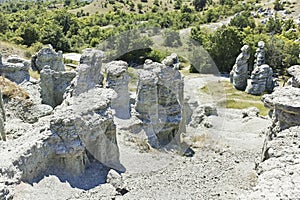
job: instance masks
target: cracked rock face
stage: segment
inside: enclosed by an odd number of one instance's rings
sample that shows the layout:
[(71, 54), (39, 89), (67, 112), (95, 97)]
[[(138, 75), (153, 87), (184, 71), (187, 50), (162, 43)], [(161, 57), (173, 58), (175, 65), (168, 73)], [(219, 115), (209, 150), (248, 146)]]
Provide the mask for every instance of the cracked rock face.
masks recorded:
[(129, 77), (127, 73), (128, 64), (126, 62), (122, 61), (114, 61), (109, 63), (105, 65), (105, 67), (107, 74), (107, 87), (112, 89), (116, 91), (117, 95), (117, 97), (113, 99), (112, 100), (112, 107), (115, 111), (115, 116), (122, 119), (126, 119), (130, 118), (130, 100), (129, 93), (128, 89)]
[(273, 71), (271, 67), (269, 65), (265, 64), (258, 66), (252, 71), (251, 75), (251, 79), (246, 89), (246, 92), (250, 94), (256, 95), (260, 95), (264, 92), (272, 92), (275, 86), (275, 83), (272, 76), (273, 75)]
[(76, 72), (72, 71), (55, 71), (50, 68), (50, 66), (45, 66), (41, 72), (40, 75), (40, 80), (41, 93), (42, 103), (55, 107), (61, 104), (64, 98), (63, 96), (67, 88), (71, 85), (71, 81), (75, 78), (76, 74)]
[(296, 65), (294, 66), (293, 66), (287, 69), (288, 74), (292, 76), (287, 82), (287, 85), (291, 85), (289, 86), (300, 88), (300, 65)]
[(138, 118), (142, 120), (145, 125), (145, 131), (152, 146), (160, 146), (166, 145), (172, 141), (176, 142), (183, 131), (185, 127), (185, 119), (183, 109), (183, 80), (180, 73), (172, 68), (159, 63), (152, 62), (151, 60), (146, 60), (143, 69), (138, 72), (139, 76), (139, 80), (137, 94), (136, 109)]
[(55, 52), (55, 51), (51, 45), (48, 46), (43, 48), (38, 52), (34, 55), (32, 56), (31, 65), (32, 69), (40, 72), (45, 66), (50, 66), (51, 69), (55, 71), (65, 71), (65, 67), (64, 67), (62, 51)]
[(0, 75), (3, 75), (8, 79), (18, 84), (19, 84), (30, 79), (29, 70), (30, 65), (29, 61), (28, 61), (17, 56), (10, 56), (7, 60), (6, 62), (2, 62), (1, 57), (0, 55)]

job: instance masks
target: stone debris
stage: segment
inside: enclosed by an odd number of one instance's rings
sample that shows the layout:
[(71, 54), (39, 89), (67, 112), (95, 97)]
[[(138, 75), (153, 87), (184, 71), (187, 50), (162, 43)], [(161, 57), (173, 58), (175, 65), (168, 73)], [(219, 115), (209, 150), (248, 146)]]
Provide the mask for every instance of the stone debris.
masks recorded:
[(300, 88), (300, 65), (294, 65), (287, 69), (287, 73), (292, 76), (292, 77), (288, 79), (287, 84), (287, 85), (291, 85), (289, 86)]
[(245, 90), (247, 86), (248, 72), (248, 61), (250, 57), (249, 48), (249, 46), (248, 45), (244, 45), (241, 49), (242, 52), (239, 55), (236, 59), (235, 65), (234, 65), (232, 70), (230, 73), (230, 80), (233, 84), (236, 89), (244, 91)]
[(129, 77), (127, 73), (128, 65), (126, 62), (122, 61), (114, 61), (105, 65), (105, 67), (107, 74), (107, 87), (112, 89), (116, 91), (117, 95), (117, 97), (116, 98), (112, 100), (112, 107), (115, 111), (115, 116), (122, 119), (129, 119), (130, 117), (130, 100), (128, 86), (129, 81)]
[(29, 81), (30, 77), (29, 72), (30, 62), (17, 56), (10, 56), (7, 60), (6, 62), (1, 61), (2, 57), (0, 53), (0, 75), (3, 76), (4, 76), (8, 79), (18, 84), (19, 84), (25, 81)]
[(268, 65), (267, 64), (263, 64), (258, 66), (252, 71), (249, 83), (246, 89), (246, 92), (250, 94), (256, 95), (260, 95), (264, 93), (265, 92), (272, 92), (275, 86), (275, 82), (273, 79), (273, 72), (272, 68)]
[(46, 66), (50, 66), (51, 69), (55, 71), (65, 71), (65, 67), (63, 61), (63, 56), (62, 51), (55, 52), (55, 51), (51, 45), (47, 45), (49, 46), (43, 48), (38, 52), (34, 55), (32, 56), (31, 61), (31, 68), (40, 72)]
[(138, 71), (139, 78), (136, 105), (135, 109), (136, 109), (138, 118), (142, 120), (145, 126), (145, 131), (148, 136), (150, 144), (155, 147), (167, 145), (172, 141), (176, 143), (179, 139), (180, 134), (185, 131), (185, 118), (183, 110), (184, 103), (183, 100), (183, 80), (181, 74), (176, 70), (166, 65), (154, 62), (150, 60), (145, 60), (144, 68)]
[(72, 71), (56, 71), (52, 70), (50, 66), (46, 66), (41, 70), (40, 75), (40, 81), (41, 93), (42, 103), (55, 107), (63, 102), (64, 98), (64, 94), (67, 88), (71, 85), (71, 81), (75, 78), (76, 74), (76, 72)]

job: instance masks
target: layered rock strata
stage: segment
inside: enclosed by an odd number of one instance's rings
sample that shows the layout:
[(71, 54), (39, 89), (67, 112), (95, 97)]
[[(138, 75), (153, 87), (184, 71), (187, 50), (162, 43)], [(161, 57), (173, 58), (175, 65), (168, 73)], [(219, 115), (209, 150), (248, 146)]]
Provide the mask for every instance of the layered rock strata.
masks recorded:
[(294, 65), (287, 69), (287, 73), (292, 76), (287, 82), (287, 85), (291, 85), (289, 86), (300, 88), (300, 65)]

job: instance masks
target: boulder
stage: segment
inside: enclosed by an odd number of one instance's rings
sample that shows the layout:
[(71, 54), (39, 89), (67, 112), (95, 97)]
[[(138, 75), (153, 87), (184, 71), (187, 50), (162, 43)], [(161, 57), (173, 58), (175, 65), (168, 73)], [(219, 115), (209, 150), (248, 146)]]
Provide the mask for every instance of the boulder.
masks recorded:
[(64, 92), (65, 94), (67, 88), (71, 85), (71, 81), (75, 78), (76, 74), (76, 72), (72, 71), (56, 71), (52, 70), (50, 66), (45, 66), (42, 71), (41, 69), (40, 76), (40, 81), (41, 93), (42, 103), (55, 107), (61, 104), (64, 98)]
[(130, 98), (128, 89), (129, 77), (127, 73), (128, 64), (126, 62), (122, 61), (114, 61), (105, 65), (105, 67), (107, 74), (107, 87), (112, 89), (116, 91), (117, 95), (117, 97), (116, 98), (112, 100), (112, 107), (115, 111), (115, 116), (122, 119), (126, 119), (130, 118)]
[(218, 115), (216, 106), (212, 105), (204, 105), (197, 107), (193, 112), (192, 119), (189, 125), (192, 127), (196, 128), (200, 126), (202, 124), (206, 127), (212, 127), (212, 123), (210, 126), (209, 124), (209, 120), (207, 120), (207, 117), (213, 115), (217, 116)]
[(6, 62), (2, 62), (2, 59), (0, 62), (0, 75), (4, 76), (8, 79), (18, 84), (19, 84), (25, 81), (29, 81), (30, 77), (29, 72), (30, 62), (17, 56), (10, 56), (7, 60)]
[(150, 60), (145, 60), (144, 69), (138, 70), (139, 79), (137, 93), (136, 108), (135, 106), (138, 118), (142, 120), (145, 125), (145, 131), (148, 136), (150, 144), (155, 147), (166, 145), (173, 141), (175, 143), (179, 141), (180, 134), (185, 131), (185, 121), (183, 95), (183, 80), (181, 74), (176, 70), (171, 67), (159, 63), (153, 62)]
[(300, 88), (300, 65), (294, 65), (287, 69), (287, 73), (292, 76), (287, 82), (287, 85), (294, 87)]
[(246, 92), (253, 95), (260, 95), (264, 93), (265, 92), (272, 92), (275, 86), (275, 82), (273, 79), (272, 74), (273, 76), (273, 71), (271, 67), (269, 65), (265, 64), (258, 66), (252, 71), (251, 75), (250, 80), (246, 89)]
[(232, 70), (230, 73), (230, 80), (233, 84), (236, 89), (244, 91), (245, 90), (247, 86), (248, 72), (248, 59), (250, 58), (249, 47), (248, 45), (244, 45), (241, 49), (242, 52), (239, 55), (236, 59), (235, 65), (234, 65)]
[(42, 48), (39, 52), (32, 56), (31, 62), (31, 66), (33, 70), (36, 70), (40, 72), (45, 66), (50, 66), (50, 70), (51, 69), (55, 71), (65, 71), (65, 67), (63, 61), (63, 56), (62, 51), (55, 52), (55, 51), (51, 45), (47, 45), (49, 46), (47, 47)]

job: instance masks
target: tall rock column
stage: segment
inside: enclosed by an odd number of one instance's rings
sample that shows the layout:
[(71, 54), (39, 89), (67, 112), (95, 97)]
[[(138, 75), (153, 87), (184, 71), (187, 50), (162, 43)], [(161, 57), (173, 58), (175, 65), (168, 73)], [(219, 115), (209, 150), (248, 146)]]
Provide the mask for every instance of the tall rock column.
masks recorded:
[(180, 73), (171, 67), (158, 63), (153, 62), (150, 60), (145, 60), (144, 69), (139, 71), (139, 79), (137, 95), (136, 109), (138, 116), (146, 125), (146, 132), (148, 135), (149, 141), (152, 146), (163, 146), (172, 142), (178, 144), (180, 135), (185, 129), (185, 124), (183, 94), (183, 80)]
[(129, 77), (127, 73), (128, 64), (126, 62), (122, 61), (115, 61), (108, 63), (105, 67), (107, 74), (107, 87), (112, 89), (116, 91), (117, 95), (117, 97), (113, 99), (111, 105), (113, 110), (114, 108), (115, 111), (115, 116), (122, 119), (126, 119), (130, 118), (130, 102), (129, 93), (128, 89)]
[(244, 45), (241, 49), (242, 52), (241, 52), (237, 58), (232, 70), (230, 73), (230, 79), (236, 89), (244, 91), (245, 90), (247, 86), (248, 72), (248, 59), (250, 58), (249, 47), (248, 45)]

